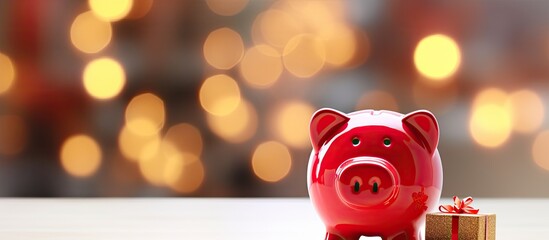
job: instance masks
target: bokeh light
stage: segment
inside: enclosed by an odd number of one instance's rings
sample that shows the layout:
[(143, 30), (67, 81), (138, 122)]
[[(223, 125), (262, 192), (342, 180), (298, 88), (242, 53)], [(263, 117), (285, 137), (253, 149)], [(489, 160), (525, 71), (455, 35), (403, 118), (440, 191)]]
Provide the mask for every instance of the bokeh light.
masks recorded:
[(254, 173), (261, 179), (268, 182), (275, 182), (279, 181), (285, 177), (289, 172), (292, 165), (292, 161), (290, 153), (287, 147), (279, 142), (273, 141), (269, 141), (261, 144), (256, 148), (252, 156), (251, 162)]
[(83, 83), (85, 89), (89, 95), (97, 99), (103, 100), (110, 99), (118, 95), (124, 87), (126, 82), (126, 75), (123, 68), (119, 62), (111, 58), (104, 57), (104, 58), (95, 59), (88, 63), (85, 68), (83, 74)]
[(118, 0), (114, 1), (108, 0), (88, 0), (88, 4), (90, 8), (95, 15), (101, 19), (105, 21), (111, 21), (109, 22), (117, 21), (127, 16), (131, 9), (133, 4), (133, 0)]
[(235, 66), (239, 62), (243, 55), (244, 51), (244, 45), (241, 37), (238, 33), (233, 30), (229, 28), (221, 28), (211, 32), (206, 39), (204, 43), (203, 52), (205, 58), (208, 63), (212, 66), (218, 69), (226, 70), (231, 68)]
[(548, 150), (549, 142), (549, 131), (545, 130), (537, 135), (534, 141), (532, 148), (532, 154), (534, 161), (537, 165), (541, 167), (545, 170), (549, 171), (549, 148)]
[(6, 55), (0, 52), (0, 95), (6, 92), (10, 89), (13, 84), (15, 80), (16, 73), (14, 65), (11, 59)]
[(363, 65), (368, 59), (370, 54), (371, 48), (369, 35), (364, 31), (360, 29), (354, 29), (355, 45), (355, 50), (352, 57), (345, 65), (350, 68), (354, 68)]
[(66, 139), (62, 145), (60, 153), (60, 157), (63, 168), (70, 174), (77, 177), (86, 177), (90, 176), (96, 172), (101, 164), (102, 152), (100, 147), (96, 141), (89, 136), (81, 134), (82, 135), (74, 135)]
[(285, 143), (296, 148), (303, 148), (309, 146), (309, 122), (311, 117), (314, 112), (314, 108), (310, 105), (304, 102), (298, 101), (290, 101), (292, 102), (287, 102), (282, 105), (276, 110), (274, 115), (275, 127), (272, 129), (277, 136)]
[(350, 28), (342, 24), (337, 24), (339, 25), (329, 27), (326, 31), (321, 32), (320, 36), (324, 43), (326, 51), (326, 62), (332, 65), (337, 67), (346, 65), (353, 57), (356, 51), (356, 38), (353, 29)]
[(258, 45), (247, 50), (240, 64), (240, 71), (246, 83), (255, 88), (267, 88), (273, 85), (279, 78), (283, 71), (283, 67), (280, 53), (273, 48), (267, 45)]
[(127, 105), (125, 113), (125, 118), (126, 124), (130, 130), (139, 135), (149, 136), (158, 133), (163, 128), (165, 120), (165, 108), (163, 100), (151, 93), (143, 93), (133, 98)]
[(166, 186), (179, 193), (189, 193), (194, 191), (200, 187), (204, 179), (205, 173), (203, 164), (198, 157), (192, 154), (181, 152), (174, 143), (164, 138), (160, 145), (150, 145), (146, 146), (140, 157), (139, 164), (140, 171), (144, 178), (150, 183), (157, 186)]
[(251, 138), (255, 134), (257, 127), (257, 114), (253, 106), (245, 100), (242, 100), (238, 107), (234, 111), (227, 115), (223, 116), (218, 116), (210, 114), (207, 115), (207, 121), (208, 125), (215, 134), (227, 141), (233, 143), (238, 143), (243, 142)]
[(539, 129), (544, 119), (544, 108), (543, 103), (539, 95), (530, 90), (524, 89), (522, 90), (516, 91), (510, 94), (506, 102), (506, 106), (508, 107), (512, 117), (512, 126), (515, 131), (522, 133), (531, 133)]
[(440, 34), (435, 34), (423, 38), (418, 44), (414, 53), (414, 62), (417, 69), (421, 74), (429, 79), (436, 81), (442, 81), (453, 75), (459, 67), (461, 62), (461, 55), (460, 48), (454, 40), (448, 36)]
[(500, 90), (496, 89), (488, 89), (478, 94), (473, 104), (471, 118), (469, 124), (469, 130), (472, 137), (479, 145), (490, 148), (498, 147), (508, 140), (510, 136), (512, 128), (512, 123), (511, 114), (505, 104), (506, 94)]
[(16, 115), (2, 115), (0, 118), (0, 155), (15, 155), (21, 152), (24, 148), (27, 142), (27, 138), (28, 130), (27, 126), (24, 121), (20, 116)]
[(297, 20), (294, 16), (284, 11), (276, 9), (270, 9), (256, 16), (252, 30), (252, 36), (257, 44), (265, 43), (282, 50), (290, 40), (290, 39), (304, 32), (304, 27), (302, 23)]
[(159, 134), (148, 135), (138, 134), (133, 131), (129, 129), (128, 125), (124, 125), (119, 134), (118, 139), (118, 143), (120, 150), (122, 154), (126, 159), (134, 161), (138, 161), (144, 150), (146, 146), (159, 145), (161, 141)]
[(313, 35), (307, 34), (301, 34), (291, 39), (285, 47), (283, 53), (283, 62), (286, 69), (295, 76), (302, 78), (308, 78), (318, 73), (322, 69), (325, 64), (326, 56), (325, 48), (322, 41)]
[(478, 107), (479, 105), (488, 104), (505, 105), (508, 99), (509, 95), (504, 91), (500, 89), (496, 88), (488, 88), (483, 90), (476, 96), (475, 97), (473, 103), (472, 108)]
[(76, 17), (73, 22), (70, 29), (70, 36), (72, 44), (78, 49), (83, 52), (88, 53), (96, 53), (100, 51), (106, 47), (110, 43), (112, 36), (112, 31), (111, 24), (98, 18), (90, 11), (81, 14)]
[(147, 15), (147, 14), (151, 9), (153, 5), (154, 1), (152, 0), (136, 0), (138, 1), (133, 1), (133, 4), (131, 9), (129, 13), (126, 17), (126, 18), (131, 19), (138, 19), (143, 17)]
[(223, 0), (206, 0), (206, 2), (210, 10), (215, 13), (222, 16), (233, 16), (241, 12), (246, 6), (248, 4), (249, 0), (233, 0), (229, 1)]
[(164, 139), (173, 143), (177, 148), (180, 152), (191, 154), (197, 157), (201, 155), (203, 147), (203, 143), (202, 136), (198, 128), (190, 124), (186, 123), (179, 123), (169, 128), (165, 135)]
[(240, 88), (234, 79), (224, 74), (220, 74), (207, 78), (203, 83), (199, 92), (199, 98), (201, 106), (209, 113), (218, 116), (223, 116), (232, 113), (237, 108), (241, 101)]
[(388, 110), (397, 111), (399, 110), (397, 100), (393, 95), (388, 92), (379, 90), (373, 90), (364, 93), (360, 98), (357, 103), (355, 109), (358, 110), (372, 109), (377, 110)]
[[(202, 184), (204, 180), (205, 176), (205, 171), (203, 163), (198, 159), (194, 159), (190, 160), (186, 160), (180, 169), (180, 172), (167, 182), (170, 188), (175, 191), (179, 193), (188, 193), (196, 191)], [(194, 156), (183, 155), (184, 157), (188, 157), (193, 158)]]
[(144, 147), (139, 158), (139, 168), (144, 178), (150, 183), (157, 186), (166, 186), (168, 181), (172, 181), (173, 179), (177, 178), (181, 168), (183, 165), (183, 160), (182, 155), (172, 143), (168, 141), (162, 141), (159, 146), (152, 143)]
[(288, 1), (290, 7), (300, 19), (302, 21), (306, 22), (308, 26), (313, 32), (317, 32), (326, 31), (328, 27), (333, 26), (336, 24), (341, 24), (344, 19), (348, 13), (345, 9), (344, 1)]

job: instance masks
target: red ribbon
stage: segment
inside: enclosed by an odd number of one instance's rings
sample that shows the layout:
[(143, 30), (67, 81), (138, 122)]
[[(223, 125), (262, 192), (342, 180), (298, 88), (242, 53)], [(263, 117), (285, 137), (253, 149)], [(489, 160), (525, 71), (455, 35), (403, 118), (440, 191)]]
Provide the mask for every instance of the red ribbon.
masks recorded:
[(458, 232), (459, 226), (459, 217), (457, 216), (452, 216), (452, 227), (451, 240), (458, 240), (459, 230)]
[(462, 200), (461, 200), (456, 196), (453, 197), (454, 203), (454, 205), (440, 205), (439, 207), (439, 211), (447, 213), (454, 213), (463, 214), (461, 213), (477, 214), (479, 211), (479, 209), (475, 209), (471, 206), (469, 206), (473, 201), (473, 197), (467, 197)]
[[(453, 197), (454, 203), (454, 205), (440, 205), (439, 207), (439, 211), (446, 213), (454, 213), (463, 214), (461, 213), (477, 214), (479, 211), (479, 209), (475, 209), (471, 206), (469, 206), (473, 201), (473, 197), (467, 197), (462, 200), (461, 200), (456, 196)], [(452, 228), (451, 239), (454, 240), (458, 240), (459, 217), (457, 216), (452, 216)]]

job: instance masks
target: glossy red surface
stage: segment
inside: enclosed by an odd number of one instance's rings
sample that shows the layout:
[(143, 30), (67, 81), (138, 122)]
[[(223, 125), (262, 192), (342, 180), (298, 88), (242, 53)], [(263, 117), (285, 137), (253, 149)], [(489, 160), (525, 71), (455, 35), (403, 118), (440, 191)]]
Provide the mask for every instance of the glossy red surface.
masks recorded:
[(420, 239), (419, 231), (423, 225), (426, 213), (436, 210), (442, 187), (442, 167), (437, 147), (439, 139), (439, 130), (437, 121), (431, 113), (423, 110), (410, 113), (405, 115), (390, 111), (383, 111), (366, 110), (345, 114), (332, 109), (320, 109), (311, 117), (310, 134), (313, 147), (308, 166), (308, 188), (310, 197), (317, 212), (326, 226), (326, 239), (356, 240), (363, 236), (379, 236), (385, 239)]

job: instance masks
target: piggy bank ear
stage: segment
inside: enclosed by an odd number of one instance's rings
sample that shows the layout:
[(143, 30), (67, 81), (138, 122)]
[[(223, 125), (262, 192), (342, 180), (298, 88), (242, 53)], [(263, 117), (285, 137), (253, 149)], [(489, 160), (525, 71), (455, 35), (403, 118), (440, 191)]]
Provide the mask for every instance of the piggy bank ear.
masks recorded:
[(405, 131), (409, 133), (413, 139), (425, 148), (430, 154), (434, 153), (438, 145), (439, 139), (439, 129), (437, 121), (433, 114), (431, 112), (424, 110), (420, 110), (408, 114), (404, 117), (402, 121), (404, 126)]
[(323, 108), (314, 113), (310, 123), (310, 136), (313, 148), (318, 151), (322, 145), (326, 141), (337, 132), (340, 127), (347, 123), (349, 119), (345, 114), (335, 110), (327, 108)]

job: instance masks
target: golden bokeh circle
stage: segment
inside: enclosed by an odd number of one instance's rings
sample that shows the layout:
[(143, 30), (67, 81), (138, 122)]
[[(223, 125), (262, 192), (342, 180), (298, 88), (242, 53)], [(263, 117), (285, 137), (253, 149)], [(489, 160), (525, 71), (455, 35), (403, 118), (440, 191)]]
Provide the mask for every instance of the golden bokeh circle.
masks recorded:
[(70, 174), (77, 177), (89, 177), (97, 171), (101, 163), (102, 153), (101, 149), (97, 142), (94, 139), (87, 135), (80, 134), (72, 136), (66, 139), (62, 145), (60, 153), (60, 158), (63, 168)]
[(444, 81), (454, 74), (458, 69), (461, 63), (461, 52), (459, 47), (455, 40), (448, 36), (441, 34), (433, 34), (424, 38), (418, 43), (414, 53), (414, 62), (417, 69), (422, 75), (433, 81)]
[(326, 60), (326, 51), (323, 42), (316, 36), (309, 34), (301, 34), (291, 39), (286, 45), (283, 52), (283, 64), (288, 71), (295, 76), (302, 78), (309, 78), (316, 74), (324, 67)]
[(152, 93), (143, 93), (134, 97), (128, 104), (125, 111), (125, 118), (126, 124), (130, 130), (139, 135), (152, 135), (158, 133), (163, 128), (165, 120), (165, 108), (163, 100), (159, 97)]
[(284, 48), (289, 41), (294, 37), (304, 32), (303, 24), (293, 15), (289, 14), (288, 12), (276, 9), (270, 9), (257, 16), (256, 20), (257, 24), (256, 26), (258, 33), (256, 33), (256, 41), (259, 41), (267, 43), (272, 46), (280, 49)]
[(291, 168), (292, 164), (292, 160), (291, 155), (288, 148), (284, 145), (278, 142), (274, 141), (269, 141), (261, 144), (257, 146), (252, 156), (252, 167), (255, 174), (261, 179), (268, 182), (277, 182), (284, 178), (289, 172)]
[(250, 0), (232, 0), (228, 1), (224, 0), (206, 0), (206, 2), (210, 10), (215, 13), (222, 16), (232, 16), (236, 15), (242, 11), (247, 5), (249, 1)]
[(199, 101), (204, 110), (211, 114), (218, 116), (222, 116), (227, 115), (234, 111), (239, 105), (241, 101), (241, 95), (239, 86), (234, 79), (224, 74), (220, 74), (207, 78), (203, 83), (199, 91)]
[(85, 53), (96, 53), (100, 51), (106, 47), (110, 42), (112, 38), (112, 28), (110, 23), (102, 20), (98, 18), (90, 11), (79, 14), (71, 24), (70, 33), (70, 38), (73, 45), (79, 50)]
[(183, 155), (172, 142), (163, 140), (158, 146), (153, 143), (145, 146), (139, 158), (139, 168), (146, 181), (157, 186), (168, 186), (170, 182), (178, 177), (185, 162)]
[(94, 98), (101, 100), (111, 99), (118, 95), (124, 87), (126, 82), (126, 75), (123, 68), (119, 62), (111, 58), (105, 57), (93, 60), (86, 65), (83, 74), (83, 81), (84, 87), (87, 93)]
[(499, 147), (509, 139), (512, 128), (511, 116), (507, 108), (501, 105), (490, 103), (486, 104), (482, 104), (473, 108), (471, 118), (469, 124), (469, 131), (475, 142), (484, 147), (491, 148)]
[(138, 134), (131, 130), (128, 125), (124, 125), (120, 131), (118, 138), (118, 143), (120, 151), (125, 158), (132, 161), (138, 161), (140, 157), (143, 153), (142, 152), (146, 150), (144, 146), (159, 145), (161, 141), (160, 136), (158, 133), (152, 135), (148, 135)]
[(0, 52), (0, 95), (7, 92), (12, 86), (14, 83), (16, 74), (15, 67), (11, 59), (6, 55)]
[(510, 94), (506, 102), (505, 106), (509, 108), (512, 116), (512, 120), (513, 130), (522, 133), (532, 133), (539, 129), (543, 122), (545, 113), (545, 109), (541, 98), (538, 94), (533, 91), (526, 89), (521, 89), (523, 90), (516, 91)]
[[(169, 187), (173, 190), (179, 193), (190, 193), (195, 191), (200, 188), (205, 178), (205, 170), (203, 162), (199, 159), (192, 159), (185, 161), (182, 165), (174, 166), (173, 169), (179, 169), (179, 173), (175, 175), (167, 181)], [(190, 156), (191, 159), (195, 156)], [(185, 157), (189, 157), (187, 154)]]
[(310, 145), (309, 138), (309, 122), (311, 117), (314, 112), (314, 108), (307, 103), (299, 101), (290, 101), (279, 106), (274, 115), (275, 124), (273, 130), (276, 135), (285, 143), (292, 147), (299, 148), (304, 148)]
[(238, 107), (234, 111), (227, 115), (223, 116), (218, 116), (210, 114), (207, 115), (207, 123), (211, 130), (217, 135), (227, 141), (233, 143), (241, 143), (251, 138), (256, 132), (258, 122), (257, 118), (257, 114), (252, 104), (244, 100), (242, 100)]
[(483, 90), (475, 96), (472, 107), (476, 107), (480, 105), (490, 103), (500, 105), (505, 105), (505, 104), (508, 100), (509, 94), (502, 90), (498, 88), (488, 88)]
[(88, 5), (93, 13), (99, 18), (106, 21), (112, 22), (117, 21), (127, 16), (130, 12), (132, 8), (133, 4), (133, 0), (114, 0), (116, 1), (108, 0), (88, 0)]
[(329, 26), (330, 31), (325, 31), (320, 34), (320, 36), (323, 41), (326, 51), (326, 63), (338, 67), (344, 66), (352, 60), (357, 50), (357, 41), (354, 30), (347, 26), (343, 24), (333, 24), (336, 26)]
[(206, 61), (212, 66), (218, 69), (226, 70), (230, 69), (239, 63), (244, 53), (244, 46), (243, 41), (240, 34), (229, 28), (224, 27), (213, 31), (208, 35), (204, 43), (203, 49), (203, 53)]
[(276, 83), (283, 71), (283, 66), (280, 53), (273, 48), (267, 45), (257, 45), (247, 50), (240, 64), (240, 72), (246, 83), (252, 87), (262, 89), (267, 88)]

